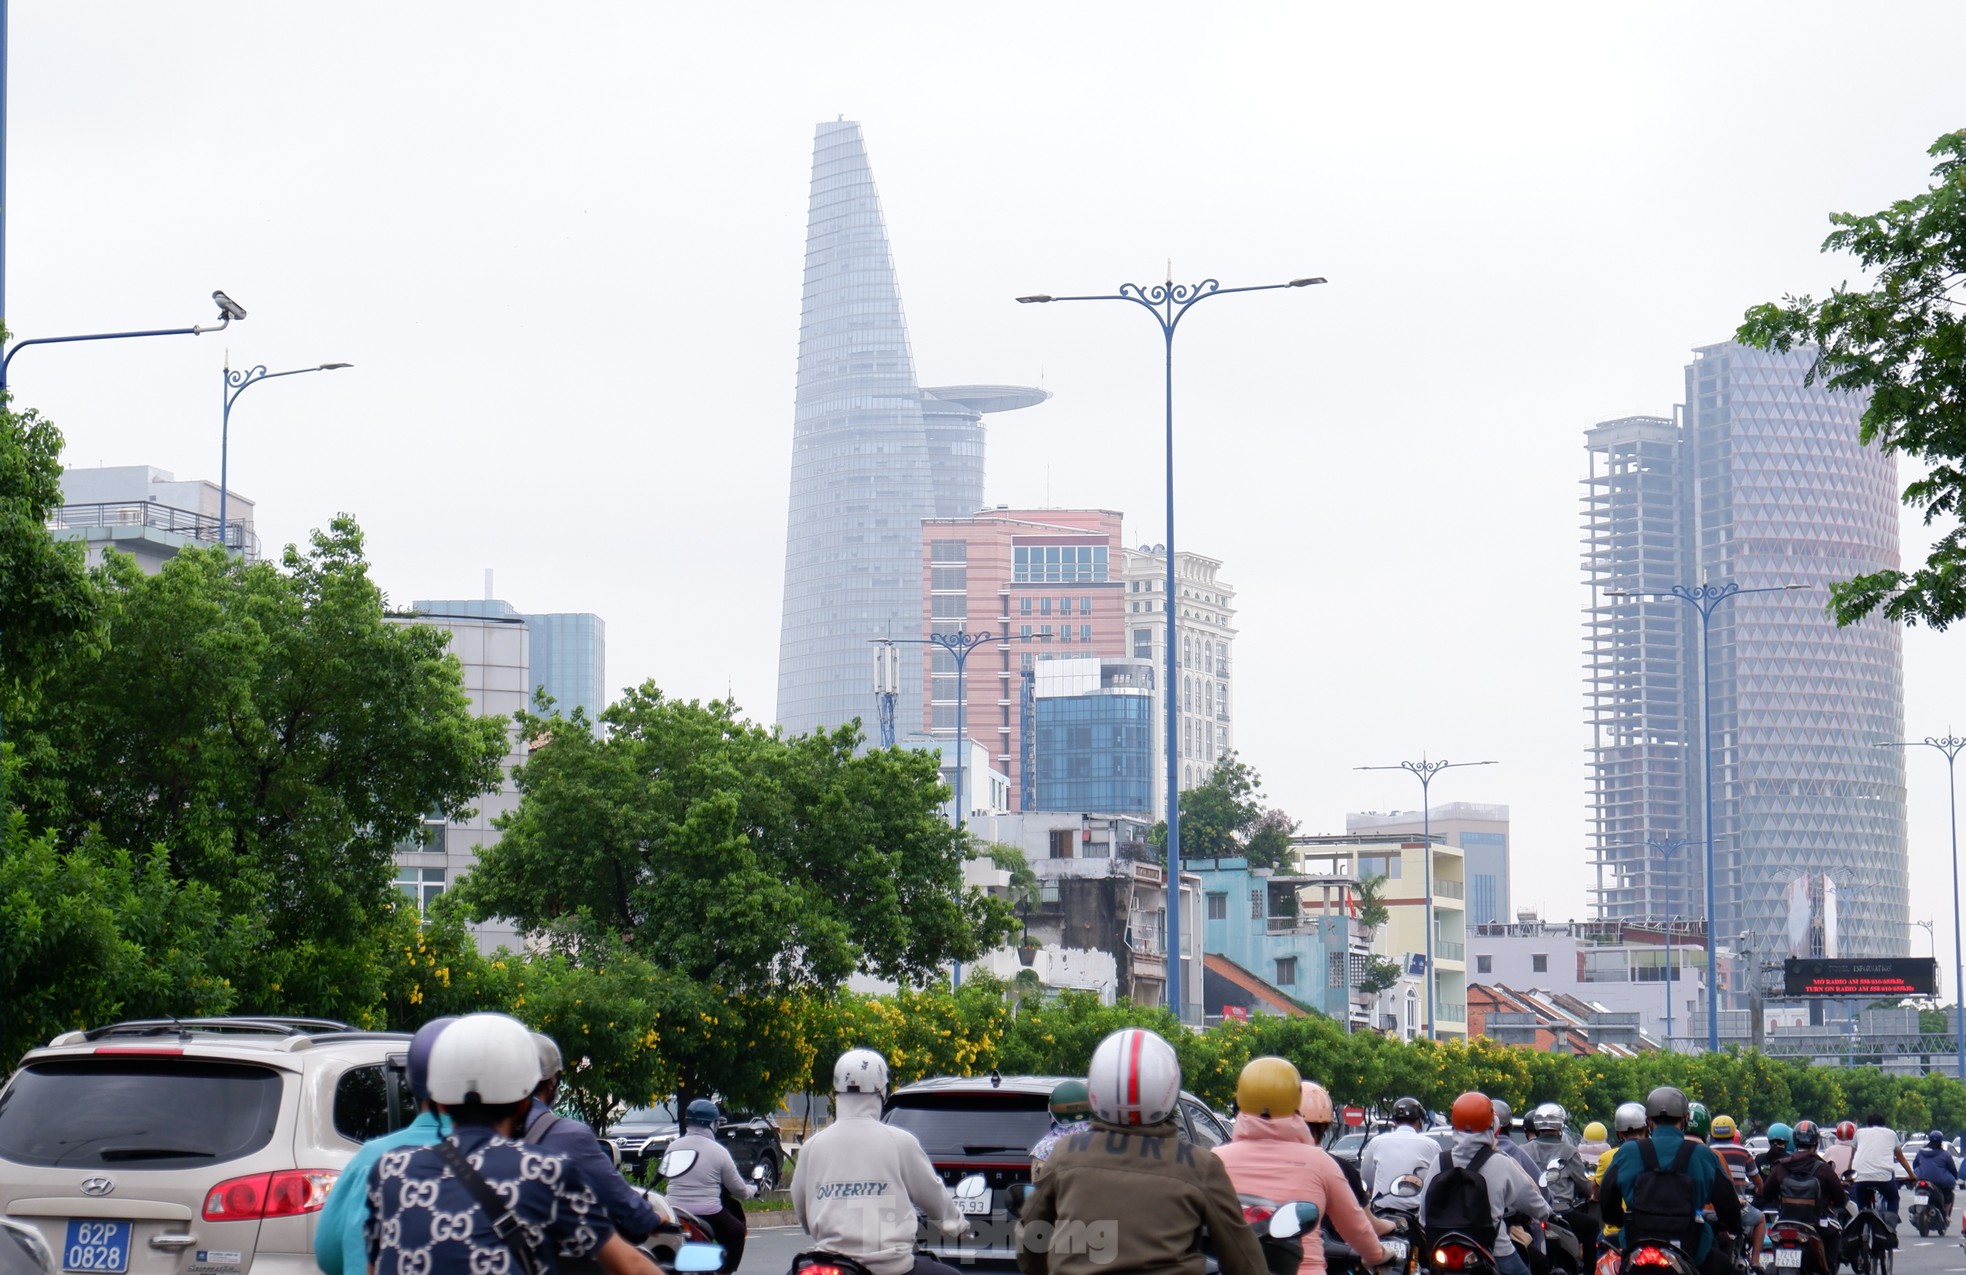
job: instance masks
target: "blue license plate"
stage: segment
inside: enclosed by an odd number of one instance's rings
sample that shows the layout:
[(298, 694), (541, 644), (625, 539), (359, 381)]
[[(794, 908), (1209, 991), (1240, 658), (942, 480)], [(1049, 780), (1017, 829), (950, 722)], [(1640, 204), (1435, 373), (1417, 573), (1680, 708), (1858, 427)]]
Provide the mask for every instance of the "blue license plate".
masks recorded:
[(129, 1221), (108, 1221), (93, 1219), (69, 1219), (63, 1251), (63, 1270), (77, 1272), (93, 1272), (110, 1275), (128, 1270), (133, 1224)]

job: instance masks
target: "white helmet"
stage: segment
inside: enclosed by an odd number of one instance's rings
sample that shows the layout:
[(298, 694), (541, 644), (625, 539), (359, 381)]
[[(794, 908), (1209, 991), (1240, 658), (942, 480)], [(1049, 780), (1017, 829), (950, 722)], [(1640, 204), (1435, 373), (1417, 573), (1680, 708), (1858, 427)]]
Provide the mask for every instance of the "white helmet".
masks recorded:
[(531, 1033), (518, 1020), (500, 1013), (475, 1013), (461, 1017), (447, 1027), (430, 1050), (428, 1081), (432, 1101), (448, 1105), (467, 1104), (512, 1104), (531, 1096), (541, 1080), (540, 1051)]
[(868, 1093), (884, 1095), (889, 1085), (889, 1070), (881, 1053), (865, 1048), (855, 1048), (841, 1055), (834, 1067), (834, 1090), (838, 1093)]
[(1181, 1085), (1180, 1066), (1172, 1046), (1159, 1035), (1145, 1029), (1127, 1028), (1108, 1035), (1097, 1047), (1090, 1064), (1087, 1081), (1093, 1114), (1100, 1120), (1116, 1125), (1135, 1126), (1159, 1124), (1173, 1114)]

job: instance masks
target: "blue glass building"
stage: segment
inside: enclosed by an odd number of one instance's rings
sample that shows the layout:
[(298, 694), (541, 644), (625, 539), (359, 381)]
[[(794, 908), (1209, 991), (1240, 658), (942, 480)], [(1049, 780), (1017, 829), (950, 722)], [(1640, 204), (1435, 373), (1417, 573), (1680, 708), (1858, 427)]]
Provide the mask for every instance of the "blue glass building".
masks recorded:
[(605, 683), (605, 624), (600, 616), (590, 613), (520, 613), (510, 603), (499, 599), (414, 600), (411, 607), (419, 613), (523, 620), (526, 629), (528, 656), (527, 685), (523, 689), (530, 705), (533, 692), (542, 688), (562, 714), (570, 716), (576, 706), (583, 708), (591, 720), (610, 702)]
[(1153, 668), (1148, 661), (1085, 659), (1042, 660), (1035, 669), (1035, 810), (1147, 815), (1152, 805), (1154, 728)]

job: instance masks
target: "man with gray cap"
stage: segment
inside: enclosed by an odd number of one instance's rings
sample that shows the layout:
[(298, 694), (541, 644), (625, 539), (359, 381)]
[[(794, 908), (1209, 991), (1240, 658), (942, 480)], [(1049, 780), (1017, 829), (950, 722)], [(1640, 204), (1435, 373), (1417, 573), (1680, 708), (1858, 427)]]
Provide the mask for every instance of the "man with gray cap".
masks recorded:
[[(563, 1057), (554, 1039), (534, 1031), (542, 1076), (525, 1119), (522, 1141), (562, 1155), (572, 1162), (597, 1197), (610, 1223), (632, 1243), (638, 1244), (656, 1230), (660, 1220), (642, 1194), (630, 1187), (601, 1148), (595, 1132), (583, 1122), (553, 1111), (563, 1069)], [(599, 1266), (582, 1260), (561, 1258), (561, 1275), (594, 1275)]]

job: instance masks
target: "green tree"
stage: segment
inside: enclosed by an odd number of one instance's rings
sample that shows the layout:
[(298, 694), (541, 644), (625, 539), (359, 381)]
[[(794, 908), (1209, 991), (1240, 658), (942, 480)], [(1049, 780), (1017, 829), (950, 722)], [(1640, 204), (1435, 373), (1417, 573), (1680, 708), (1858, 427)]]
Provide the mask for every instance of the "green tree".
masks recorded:
[(35, 412), (16, 413), (0, 401), (0, 711), (16, 710), (57, 666), (87, 650), (97, 621), (97, 596), (84, 564), (83, 546), (79, 542), (53, 539), (47, 529), (49, 517), (62, 503), (59, 431)]
[(1356, 890), (1357, 908), (1357, 919), (1371, 931), (1389, 923), (1390, 913), (1384, 899), (1388, 877), (1383, 874), (1361, 879)]
[(111, 845), (165, 848), (173, 880), (207, 886), (253, 954), (230, 969), (242, 1005), (258, 1010), (369, 1016), (384, 999), (386, 976), (376, 948), (394, 910), (392, 850), (433, 814), (457, 815), (498, 783), (507, 741), (504, 719), (474, 717), (442, 630), (390, 621), (363, 558), (361, 533), (351, 519), (339, 518), (303, 552), (290, 546), (280, 562), (245, 563), (215, 549), (182, 551), (154, 577), (114, 554), (98, 574), (105, 640), (95, 655), (64, 661), (20, 720), (18, 796), (33, 828), (53, 828), (62, 843), (79, 844), (92, 833)]
[(1401, 973), (1399, 965), (1390, 959), (1374, 954), (1368, 960), (1358, 986), (1360, 991), (1373, 995), (1389, 990), (1398, 983)]
[[(1280, 868), (1289, 862), (1290, 840), (1299, 825), (1280, 810), (1263, 806), (1261, 776), (1232, 751), (1224, 754), (1204, 783), (1183, 792), (1180, 797), (1182, 856), (1189, 859), (1242, 857), (1253, 867)], [(1149, 833), (1152, 842), (1165, 857), (1166, 824), (1163, 820)]]
[(583, 717), (521, 717), (533, 751), (515, 776), (522, 802), (499, 822), (504, 835), (456, 891), (477, 917), (510, 917), (530, 931), (558, 924), (584, 955), (587, 944), (617, 942), (663, 976), (657, 1001), (661, 1052), (683, 1095), (715, 1089), (736, 1101), (769, 1084), (787, 1089), (798, 1057), (783, 1028), (791, 998), (828, 994), (856, 970), (907, 984), (936, 979), (943, 960), (972, 960), (1015, 932), (1008, 905), (963, 885), (967, 843), (938, 813), (946, 794), (933, 757), (897, 748), (856, 754), (856, 730), (787, 738), (740, 718), (733, 702), (675, 702), (647, 683), (603, 712), (606, 734), (593, 732)]
[[(1835, 213), (1822, 251), (1851, 253), (1875, 278), (1868, 290), (1841, 285), (1820, 301), (1803, 294), (1752, 307), (1736, 335), (1747, 345), (1784, 351), (1806, 344), (1815, 347), (1809, 382), (1870, 396), (1859, 433), (1863, 442), (1920, 459), (1927, 469), (1903, 490), (1903, 503), (1923, 507), (1926, 524), (1960, 517), (1966, 492), (1966, 130), (1942, 135), (1927, 152), (1938, 159), (1931, 188), (1870, 215)], [(1831, 610), (1840, 624), (1850, 624), (1880, 609), (1892, 621), (1943, 628), (1966, 614), (1966, 523), (1955, 522), (1935, 543), (1923, 566), (1911, 572), (1890, 568), (1831, 584)]]

